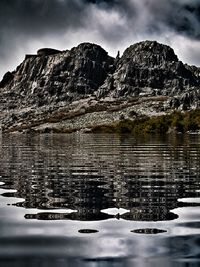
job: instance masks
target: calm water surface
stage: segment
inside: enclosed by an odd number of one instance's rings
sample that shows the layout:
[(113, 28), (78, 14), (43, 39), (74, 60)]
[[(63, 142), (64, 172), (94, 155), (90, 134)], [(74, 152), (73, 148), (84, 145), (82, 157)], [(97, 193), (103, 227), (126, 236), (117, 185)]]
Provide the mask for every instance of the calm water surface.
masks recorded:
[(15, 134), (1, 137), (0, 144), (0, 266), (19, 267), (27, 266), (32, 267), (72, 267), (129, 267), (136, 266), (141, 267), (200, 266), (200, 136), (196, 135), (189, 136), (136, 138), (128, 136), (77, 134), (61, 135), (46, 135), (36, 136)]

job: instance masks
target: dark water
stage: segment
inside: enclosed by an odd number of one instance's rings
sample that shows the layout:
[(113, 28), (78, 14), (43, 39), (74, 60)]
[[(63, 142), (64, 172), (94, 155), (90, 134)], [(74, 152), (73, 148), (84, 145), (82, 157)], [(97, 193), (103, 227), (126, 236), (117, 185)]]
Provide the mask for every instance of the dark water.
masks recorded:
[(0, 266), (58, 267), (105, 267), (160, 266), (164, 267), (175, 266), (200, 266), (200, 135), (169, 137), (153, 137), (139, 139), (127, 136), (76, 134), (69, 135), (44, 135), (40, 136), (22, 135), (2, 136), (0, 143)]

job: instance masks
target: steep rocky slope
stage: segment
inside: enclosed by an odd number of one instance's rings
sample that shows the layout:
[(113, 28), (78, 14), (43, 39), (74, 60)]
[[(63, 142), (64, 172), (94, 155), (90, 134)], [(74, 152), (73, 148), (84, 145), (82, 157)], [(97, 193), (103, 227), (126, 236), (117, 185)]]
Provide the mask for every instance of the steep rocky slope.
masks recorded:
[(122, 57), (117, 61), (115, 73), (110, 77), (106, 81), (99, 91), (99, 96), (111, 95), (116, 98), (124, 97), (125, 98), (132, 96), (137, 97), (148, 96), (167, 96), (172, 97), (177, 96), (177, 98), (173, 99), (170, 105), (173, 108), (190, 108), (194, 105), (195, 108), (198, 104), (199, 98), (200, 75), (200, 70), (188, 66), (179, 61), (172, 48), (168, 46), (160, 44), (156, 42), (146, 41), (133, 45), (126, 49)]
[(119, 54), (115, 59), (109, 56), (105, 50), (96, 44), (84, 43), (68, 51), (60, 51), (52, 49), (40, 49), (37, 55), (27, 55), (21, 65), (13, 72), (6, 73), (0, 84), (0, 109), (2, 129), (6, 131), (11, 131), (31, 128), (36, 130), (53, 129), (59, 131), (68, 131), (92, 127), (101, 124), (110, 123), (125, 118), (133, 119), (140, 116), (170, 113), (175, 109), (185, 110), (198, 108), (200, 104), (200, 68), (186, 65), (179, 61), (172, 48), (153, 41), (146, 41), (133, 45), (126, 49), (120, 59)]
[(70, 102), (81, 98), (96, 91), (104, 82), (105, 79), (113, 66), (114, 60), (108, 56), (106, 51), (99, 46), (87, 43), (84, 43), (69, 51), (60, 51), (48, 49), (42, 49), (38, 51), (38, 55), (28, 55), (22, 64), (18, 66), (16, 71), (12, 73), (7, 73), (0, 85), (2, 87), (1, 91), (8, 95), (7, 99), (8, 103), (5, 104), (5, 108), (11, 109), (16, 108), (29, 107), (32, 105), (37, 107), (61, 101), (65, 101)]

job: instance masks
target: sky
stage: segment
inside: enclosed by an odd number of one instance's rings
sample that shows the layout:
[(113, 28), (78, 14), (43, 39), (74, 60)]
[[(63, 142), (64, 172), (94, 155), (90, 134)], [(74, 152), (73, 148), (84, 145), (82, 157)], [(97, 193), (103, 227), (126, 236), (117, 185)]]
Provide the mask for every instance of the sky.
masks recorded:
[(169, 45), (174, 49), (180, 60), (186, 63), (200, 66), (200, 0), (0, 0), (0, 79), (5, 72), (14, 70), (18, 64), (22, 62), (26, 54), (35, 54), (39, 48), (50, 47), (62, 50), (69, 49), (83, 42), (90, 42), (99, 44), (113, 56), (117, 55), (118, 50), (123, 53), (124, 49), (134, 43), (145, 40), (154, 40)]

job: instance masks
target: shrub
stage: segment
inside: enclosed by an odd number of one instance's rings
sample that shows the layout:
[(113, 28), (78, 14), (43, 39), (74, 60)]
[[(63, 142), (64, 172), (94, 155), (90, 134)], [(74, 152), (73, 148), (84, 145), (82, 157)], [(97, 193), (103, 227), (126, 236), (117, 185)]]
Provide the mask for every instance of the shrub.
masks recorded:
[(200, 110), (194, 110), (196, 111), (191, 111), (183, 113), (177, 111), (172, 113), (168, 115), (150, 117), (146, 117), (135, 119), (136, 120), (125, 119), (115, 123), (108, 125), (97, 126), (93, 128), (92, 132), (121, 133), (144, 134), (156, 133), (163, 134), (167, 133), (169, 129), (174, 129), (178, 132), (182, 132), (183, 133), (189, 131), (194, 131), (200, 129)]

